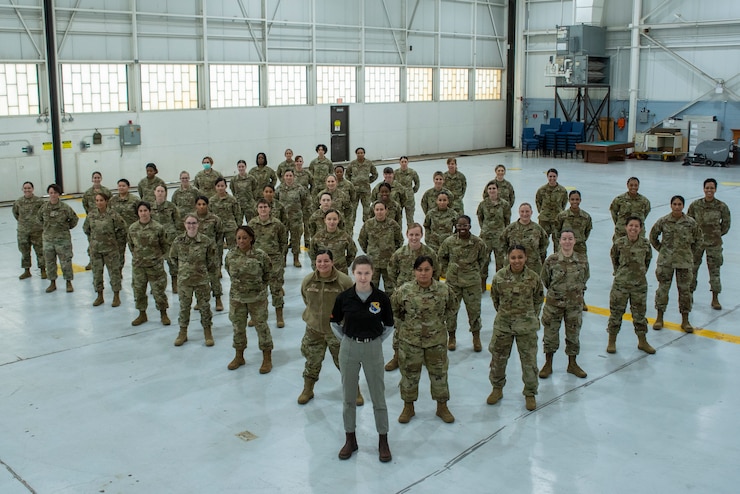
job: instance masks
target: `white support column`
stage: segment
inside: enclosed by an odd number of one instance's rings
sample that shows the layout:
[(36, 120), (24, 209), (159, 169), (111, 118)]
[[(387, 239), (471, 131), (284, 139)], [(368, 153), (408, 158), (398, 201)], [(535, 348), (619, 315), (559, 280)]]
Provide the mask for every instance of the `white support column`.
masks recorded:
[(527, 29), (527, 13), (529, 1), (517, 2), (516, 22), (517, 28), (516, 39), (517, 37), (515, 60), (515, 67), (507, 67), (507, 70), (515, 70), (514, 106), (513, 119), (513, 128), (512, 143), (515, 148), (519, 148), (523, 125), (522, 106), (522, 100), (525, 96), (526, 84), (527, 63), (528, 63), (526, 46), (529, 38), (523, 34)]
[(633, 0), (632, 22), (630, 26), (631, 30), (629, 89), (629, 101), (628, 140), (634, 139), (636, 130), (639, 82), (640, 56), (640, 29), (642, 6), (642, 0)]

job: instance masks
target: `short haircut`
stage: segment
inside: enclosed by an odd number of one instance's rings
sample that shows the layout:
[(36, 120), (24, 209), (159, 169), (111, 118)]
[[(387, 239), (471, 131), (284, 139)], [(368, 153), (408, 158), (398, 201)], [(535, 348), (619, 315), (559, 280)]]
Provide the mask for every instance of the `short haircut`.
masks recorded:
[(424, 263), (424, 262), (428, 262), (432, 268), (433, 266), (434, 268), (434, 262), (431, 256), (425, 255), (419, 255), (414, 262), (413, 267), (414, 270), (418, 269), (420, 265)]
[(122, 178), (117, 181), (117, 184), (123, 183), (130, 187), (130, 183), (128, 179), (124, 178)]
[(62, 190), (60, 186), (58, 184), (52, 183), (54, 184), (50, 184), (47, 188), (47, 192), (48, 194), (49, 190), (53, 190), (57, 192), (58, 194), (62, 194)]
[(703, 183), (704, 187), (705, 185), (706, 187), (707, 183), (713, 183), (715, 187), (716, 188), (718, 184), (716, 179), (712, 178), (707, 178)]
[(369, 265), (371, 269), (374, 269), (374, 265), (371, 257), (367, 255), (359, 255), (353, 260), (351, 267), (351, 271), (355, 272), (354, 271), (358, 266), (363, 265)]
[(333, 261), (333, 254), (331, 250), (329, 249), (318, 249), (316, 253), (316, 258), (318, 258), (318, 256), (326, 254), (327, 256), (328, 254), (329, 259)]

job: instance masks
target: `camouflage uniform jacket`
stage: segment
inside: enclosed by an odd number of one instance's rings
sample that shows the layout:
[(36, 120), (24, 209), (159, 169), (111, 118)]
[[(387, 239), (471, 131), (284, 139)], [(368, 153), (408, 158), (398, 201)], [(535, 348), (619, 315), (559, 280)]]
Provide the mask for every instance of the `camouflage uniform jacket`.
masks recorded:
[(421, 202), (421, 207), (425, 215), (431, 210), (437, 208), (437, 198), (440, 193), (443, 192), (447, 193), (449, 198), (449, 204), (451, 205), (455, 197), (453, 193), (448, 189), (444, 187), (442, 189), (438, 190), (432, 187), (425, 192), (422, 197)]
[(179, 229), (184, 228), (178, 208), (171, 202), (166, 200), (159, 204), (156, 201), (151, 204), (151, 210), (152, 218), (163, 226), (167, 235), (168, 241), (173, 240)]
[[(308, 224), (309, 232), (310, 236), (312, 237), (320, 232), (325, 230), (325, 218), (326, 214), (325, 211), (320, 208), (311, 214)], [(340, 211), (337, 211), (339, 216), (338, 228), (341, 230), (345, 230), (344, 214)]]
[(678, 218), (674, 218), (671, 213), (660, 218), (652, 227), (649, 236), (651, 245), (659, 252), (657, 266), (677, 268), (693, 269), (694, 265), (693, 259), (695, 251), (699, 249), (703, 241), (703, 236), (701, 230), (694, 219), (684, 214)]
[(362, 162), (355, 160), (350, 162), (346, 169), (346, 178), (349, 179), (358, 190), (370, 191), (370, 185), (377, 180), (378, 176), (377, 170), (373, 162), (366, 159)]
[[(275, 219), (279, 221), (284, 225), (288, 224), (288, 220), (286, 212), (281, 202), (274, 200), (270, 204), (270, 216)], [(257, 208), (255, 204), (253, 211), (253, 219), (258, 216)]]
[(499, 199), (495, 203), (486, 197), (479, 205), (477, 209), (477, 215), (481, 231), (480, 237), (486, 240), (493, 240), (498, 244), (502, 232), (511, 223), (511, 205), (506, 199)]
[(301, 285), (301, 295), (306, 307), (301, 317), (311, 329), (327, 334), (332, 334), (330, 326), (330, 316), (337, 296), (344, 291), (353, 286), (353, 281), (349, 276), (333, 268), (331, 274), (323, 279), (316, 270), (304, 278)]
[[(577, 249), (579, 244), (584, 248), (593, 228), (592, 219), (588, 213), (580, 208), (577, 213), (570, 208), (558, 214), (557, 219), (557, 230), (558, 234), (566, 229), (573, 230), (576, 242)], [(577, 253), (583, 251), (577, 250)]]
[(282, 182), (284, 173), (289, 170), (295, 171), (295, 161), (291, 159), (291, 161), (285, 160), (279, 164), (276, 170), (276, 175), (278, 179)]
[[(245, 176), (235, 175), (231, 180), (230, 185), (230, 189), (233, 195), (237, 200), (243, 211), (247, 208), (250, 210), (254, 208), (256, 203), (255, 197), (253, 191), (255, 188), (255, 177), (247, 173)], [(260, 191), (258, 197), (262, 197), (262, 191)]]
[(321, 194), (330, 193), (332, 197), (332, 208), (340, 211), (345, 218), (351, 217), (352, 205), (349, 195), (343, 190), (338, 187), (332, 192), (325, 188), (320, 191), (319, 193), (314, 196), (313, 207), (319, 207)]
[(295, 183), (303, 186), (311, 196), (313, 194), (314, 186), (313, 176), (310, 171), (309, 171), (304, 168), (303, 169), (294, 171), (295, 179)]
[(695, 220), (703, 232), (703, 248), (719, 247), (723, 244), (722, 237), (730, 230), (731, 222), (731, 217), (729, 208), (725, 203), (715, 198), (711, 201), (706, 201), (703, 197), (692, 202), (688, 208), (687, 215)]
[(143, 178), (138, 184), (137, 190), (142, 200), (146, 201), (151, 203), (155, 201), (155, 196), (154, 191), (157, 186), (162, 185), (167, 190), (166, 182), (160, 178), (155, 176), (151, 180), (147, 177)]
[(169, 252), (168, 249), (169, 244), (166, 238), (166, 233), (164, 227), (154, 220), (150, 220), (148, 223), (144, 224), (138, 221), (130, 226), (128, 230), (128, 242), (132, 255), (134, 267), (151, 267), (160, 264)]
[(396, 250), (403, 244), (403, 236), (401, 232), (401, 228), (397, 222), (389, 218), (387, 218), (382, 222), (373, 217), (364, 222), (359, 235), (358, 241), (364, 252), (373, 259), (374, 268), (387, 268), (391, 257)]
[(388, 269), (389, 278), (392, 280), (394, 286), (399, 286), (407, 282), (414, 281), (415, 278), (413, 266), (417, 258), (422, 255), (431, 257), (433, 261), (433, 278), (439, 280), (439, 266), (436, 252), (428, 246), (422, 243), (419, 250), (413, 251), (408, 244), (400, 247), (395, 251), (391, 257)]
[(414, 198), (414, 194), (420, 189), (420, 181), (418, 173), (409, 167), (405, 170), (399, 167), (394, 171), (394, 181), (403, 187), (406, 195), (407, 200)]
[(111, 192), (108, 188), (101, 186), (100, 190), (96, 190), (92, 187), (86, 190), (82, 198), (82, 204), (86, 214), (97, 209), (95, 201), (95, 197), (98, 193), (102, 193), (106, 195), (109, 200), (112, 196)]
[(387, 218), (392, 219), (400, 225), (402, 220), (403, 209), (399, 202), (392, 199), (388, 199), (390, 200), (386, 203), (385, 203), (387, 211)]
[[(504, 199), (510, 204), (509, 208), (513, 207), (515, 200), (515, 192), (513, 186), (510, 182), (505, 179), (501, 181), (494, 179), (495, 184), (497, 185), (498, 191), (498, 195), (499, 199)], [(488, 199), (487, 183), (483, 190), (482, 199)]]
[(609, 209), (615, 226), (615, 233), (620, 236), (626, 235), (625, 231), (626, 219), (632, 216), (638, 217), (645, 221), (651, 210), (651, 205), (649, 200), (644, 196), (638, 193), (635, 197), (629, 196), (631, 195), (627, 192), (616, 197), (612, 202)]
[(209, 211), (205, 216), (197, 215), (196, 213), (199, 222), (198, 227), (198, 232), (205, 235), (212, 240), (218, 245), (218, 242), (223, 242), (224, 238), (224, 231), (221, 219), (216, 215)]
[(589, 265), (586, 257), (576, 252), (567, 258), (561, 251), (549, 256), (544, 263), (541, 275), (541, 280), (547, 291), (546, 303), (557, 307), (576, 306), (580, 309), (583, 304), (583, 296), (590, 274)]
[(255, 217), (250, 220), (249, 225), (255, 232), (255, 237), (254, 247), (263, 251), (269, 255), (274, 264), (279, 259), (281, 264), (287, 252), (288, 244), (287, 233), (286, 228), (283, 223), (271, 217), (264, 221), (259, 219), (259, 217)]
[(221, 197), (217, 194), (209, 198), (209, 210), (218, 216), (221, 220), (224, 231), (234, 231), (242, 222), (242, 212), (239, 203), (235, 197), (227, 194), (225, 197)]
[(449, 330), (457, 318), (455, 296), (447, 285), (436, 280), (432, 280), (432, 284), (427, 288), (422, 287), (415, 281), (408, 282), (396, 288), (391, 298), (395, 325), (399, 340), (418, 347), (427, 348), (446, 344)]
[(200, 190), (203, 196), (210, 197), (216, 193), (215, 188), (215, 183), (217, 179), (222, 177), (221, 173), (212, 168), (211, 167), (207, 173), (206, 170), (202, 170), (197, 173), (193, 182), (193, 186)]
[[(529, 258), (535, 259), (539, 258), (539, 263), (543, 263), (546, 258), (549, 241), (548, 235), (542, 227), (533, 221), (526, 225), (517, 220), (506, 227), (502, 233), (502, 240), (504, 245), (507, 249), (517, 244), (525, 247), (527, 256)], [(528, 258), (527, 265), (530, 265)]]
[(319, 184), (323, 187), (325, 185), (326, 177), (333, 172), (333, 162), (326, 157), (319, 159), (318, 157), (310, 162), (309, 166), (309, 170), (313, 176), (314, 184)]
[(491, 285), (491, 296), (497, 315), (508, 316), (531, 316), (538, 317), (544, 300), (543, 286), (539, 275), (525, 266), (524, 270), (520, 273), (514, 273), (508, 266), (498, 271), (494, 276)]
[(218, 265), (217, 253), (214, 241), (202, 234), (197, 233), (195, 237), (189, 237), (186, 233), (182, 233), (174, 239), (169, 251), (170, 260), (178, 267), (178, 283), (182, 286), (196, 286), (209, 284), (209, 274), (218, 271)]
[(245, 252), (238, 248), (230, 250), (226, 256), (225, 265), (231, 280), (230, 299), (244, 303), (252, 303), (267, 299), (267, 288), (272, 268), (272, 263), (269, 256), (263, 250), (253, 247)]
[(102, 213), (96, 208), (90, 211), (83, 225), (83, 230), (85, 234), (89, 236), (89, 244), (91, 254), (96, 253), (101, 254), (114, 253), (118, 253), (121, 246), (126, 246), (128, 228), (121, 216), (113, 210), (109, 209)]
[(252, 193), (254, 197), (262, 197), (263, 188), (267, 185), (271, 185), (273, 188), (277, 186), (277, 176), (274, 170), (266, 165), (264, 166), (251, 168), (248, 173), (254, 180), (252, 186)]
[(617, 239), (613, 244), (611, 248), (610, 255), (613, 267), (614, 284), (624, 286), (642, 286), (647, 287), (646, 274), (649, 268), (652, 257), (652, 251), (648, 240), (640, 236), (633, 242), (626, 236)]
[[(405, 187), (401, 184), (394, 181), (394, 184), (389, 184), (391, 187), (390, 199), (396, 202), (400, 205), (406, 204), (407, 196)], [(373, 201), (380, 199), (380, 195), (379, 191), (382, 184), (387, 182), (380, 182), (374, 186), (371, 192), (371, 197)]]
[(309, 209), (309, 194), (306, 188), (300, 184), (294, 183), (291, 187), (283, 183), (277, 188), (275, 197), (282, 205), (289, 219), (293, 221), (302, 221), (303, 213)]
[(423, 225), (429, 242), (433, 245), (441, 245), (442, 241), (453, 233), (459, 214), (456, 210), (449, 208), (445, 210), (439, 210), (436, 206), (427, 213)]
[(461, 287), (480, 286), (482, 276), (490, 261), (488, 249), (485, 243), (478, 237), (471, 234), (468, 239), (461, 239), (458, 234), (448, 236), (442, 243), (438, 253), (440, 268), (440, 273), (444, 275), (448, 283)]
[(462, 202), (467, 188), (467, 181), (465, 175), (458, 171), (453, 175), (448, 172), (444, 172), (443, 174), (445, 181), (443, 185), (453, 193), (456, 201)]
[(48, 239), (71, 238), (70, 231), (78, 224), (78, 216), (69, 205), (60, 200), (57, 204), (54, 205), (47, 201), (42, 204), (38, 211), (37, 216), (38, 221), (43, 225), (43, 238), (45, 242)]
[(128, 226), (129, 226), (138, 221), (138, 214), (136, 210), (136, 206), (141, 200), (137, 195), (130, 193), (123, 199), (120, 195), (116, 195), (111, 198), (109, 202), (109, 208), (117, 212), (124, 220)]
[(358, 202), (357, 195), (357, 191), (355, 187), (352, 182), (345, 178), (341, 179), (343, 180), (337, 182), (337, 188), (345, 193), (349, 197), (350, 203), (353, 207)]
[(13, 205), (12, 210), (13, 215), (18, 223), (18, 230), (30, 233), (43, 231), (43, 224), (38, 214), (41, 208), (45, 203), (44, 199), (34, 195), (28, 199), (23, 196), (16, 200)]
[(557, 217), (559, 213), (563, 211), (568, 203), (568, 192), (564, 187), (558, 184), (554, 186), (550, 186), (549, 184), (545, 184), (538, 189), (535, 197), (535, 201), (538, 212), (538, 220), (554, 221)]
[(197, 199), (201, 194), (200, 190), (191, 185), (186, 190), (181, 187), (176, 189), (172, 196), (172, 203), (176, 206), (181, 217), (189, 213), (195, 212), (195, 204)]
[(333, 255), (334, 265), (339, 271), (345, 271), (352, 263), (357, 253), (357, 248), (354, 241), (345, 230), (338, 229), (330, 234), (324, 227), (312, 237), (309, 252), (309, 257), (314, 265), (318, 250), (327, 249), (331, 251)]

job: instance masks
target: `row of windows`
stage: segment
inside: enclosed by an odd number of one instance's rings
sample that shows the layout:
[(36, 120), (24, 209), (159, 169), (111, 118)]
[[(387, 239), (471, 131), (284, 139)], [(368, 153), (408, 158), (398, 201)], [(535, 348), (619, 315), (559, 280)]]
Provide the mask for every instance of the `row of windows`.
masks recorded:
[[(126, 64), (61, 64), (63, 110), (68, 113), (129, 111), (128, 72)], [(164, 110), (193, 109), (199, 107), (199, 93), (198, 66), (194, 64), (140, 64), (142, 110)], [(256, 65), (231, 65), (215, 64), (209, 66), (210, 108), (251, 107), (260, 106), (260, 68)], [(38, 71), (36, 64), (0, 64), (0, 116), (40, 114)], [(469, 77), (474, 71), (475, 83), (474, 100), (500, 99), (502, 70), (496, 69), (441, 68), (439, 72), (439, 100), (469, 100)], [(308, 104), (307, 66), (268, 65), (267, 103), (271, 106)], [(357, 103), (357, 68), (352, 66), (317, 66), (316, 71), (316, 104)], [(369, 67), (364, 68), (364, 101), (370, 103), (399, 102), (401, 97), (401, 69), (397, 67)], [(434, 72), (432, 68), (406, 68), (406, 101), (433, 101)]]

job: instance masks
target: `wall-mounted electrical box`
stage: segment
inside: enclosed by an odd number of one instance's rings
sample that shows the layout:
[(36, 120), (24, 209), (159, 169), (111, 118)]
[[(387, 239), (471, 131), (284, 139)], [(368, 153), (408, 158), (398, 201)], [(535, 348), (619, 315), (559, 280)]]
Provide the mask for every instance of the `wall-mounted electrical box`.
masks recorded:
[(140, 125), (128, 124), (119, 127), (119, 135), (121, 146), (136, 146), (141, 145), (141, 129)]

